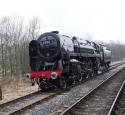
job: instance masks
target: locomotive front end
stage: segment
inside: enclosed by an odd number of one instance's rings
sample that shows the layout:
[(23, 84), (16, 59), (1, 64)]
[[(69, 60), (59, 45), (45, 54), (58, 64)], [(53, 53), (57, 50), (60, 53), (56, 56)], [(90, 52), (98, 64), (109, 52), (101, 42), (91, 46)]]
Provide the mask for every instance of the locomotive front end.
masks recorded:
[(28, 73), (28, 77), (29, 75), (31, 79), (35, 79), (40, 87), (42, 87), (42, 90), (45, 86), (47, 87), (51, 85), (49, 84), (55, 85), (57, 80), (61, 77), (62, 73), (62, 63), (60, 59), (61, 59), (61, 52), (60, 37), (57, 33), (53, 32), (43, 33), (37, 40), (32, 40), (29, 45), (29, 52), (30, 62), (31, 72)]

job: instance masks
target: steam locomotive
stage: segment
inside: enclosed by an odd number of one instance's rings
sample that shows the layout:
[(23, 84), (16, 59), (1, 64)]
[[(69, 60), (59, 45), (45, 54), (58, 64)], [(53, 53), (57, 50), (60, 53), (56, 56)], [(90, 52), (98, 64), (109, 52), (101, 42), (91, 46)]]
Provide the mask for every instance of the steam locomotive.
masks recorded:
[(53, 87), (57, 87), (63, 89), (64, 89), (70, 84), (74, 84), (78, 82), (80, 82), (84, 79), (99, 73), (99, 72), (104, 73), (102, 72), (107, 71), (110, 65), (111, 59), (111, 51), (107, 50), (105, 46), (98, 44), (94, 42), (90, 42), (86, 40), (83, 40), (74, 36), (72, 38), (68, 36), (59, 34), (59, 32), (57, 31), (53, 31), (51, 32), (44, 33), (36, 40), (32, 40), (29, 44), (29, 54), (30, 62), (31, 72), (28, 72), (27, 77), (34, 79), (42, 90), (47, 90)]

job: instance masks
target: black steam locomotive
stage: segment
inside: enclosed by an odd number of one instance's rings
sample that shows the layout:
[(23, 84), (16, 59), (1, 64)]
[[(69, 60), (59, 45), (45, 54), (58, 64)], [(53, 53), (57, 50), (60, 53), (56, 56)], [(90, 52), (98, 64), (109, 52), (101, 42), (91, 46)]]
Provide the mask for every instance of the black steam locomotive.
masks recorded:
[(61, 35), (56, 31), (52, 31), (54, 32), (50, 32), (42, 34), (37, 40), (32, 40), (29, 45), (29, 52), (30, 62), (31, 72), (28, 73), (27, 76), (32, 79), (35, 79), (37, 83), (42, 90), (47, 90), (53, 86), (58, 87), (64, 90), (67, 86), (67, 84), (75, 84), (76, 82), (80, 82), (84, 79), (104, 71), (108, 70), (111, 60), (111, 52), (104, 47), (103, 45), (97, 44), (94, 42), (90, 42), (86, 40), (83, 40), (74, 36), (75, 37), (71, 37), (65, 35)]

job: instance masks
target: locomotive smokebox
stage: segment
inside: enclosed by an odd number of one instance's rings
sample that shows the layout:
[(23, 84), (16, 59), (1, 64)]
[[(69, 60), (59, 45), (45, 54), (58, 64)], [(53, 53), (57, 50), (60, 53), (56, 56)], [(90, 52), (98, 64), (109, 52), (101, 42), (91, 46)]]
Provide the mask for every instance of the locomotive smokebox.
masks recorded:
[[(60, 51), (60, 43), (58, 34), (51, 32), (52, 33), (48, 32), (50, 33), (45, 33), (41, 35), (38, 39), (39, 40), (33, 41), (36, 47), (36, 49), (35, 49), (37, 53), (37, 54), (41, 60), (48, 62), (52, 62), (59, 59), (60, 57), (61, 52)], [(36, 45), (37, 43), (37, 47)]]
[(40, 57), (41, 58), (45, 61), (48, 62), (52, 62), (58, 59), (60, 54), (60, 43), (58, 34), (52, 33), (44, 33), (46, 34), (42, 34), (38, 39), (39, 45), (38, 54)]

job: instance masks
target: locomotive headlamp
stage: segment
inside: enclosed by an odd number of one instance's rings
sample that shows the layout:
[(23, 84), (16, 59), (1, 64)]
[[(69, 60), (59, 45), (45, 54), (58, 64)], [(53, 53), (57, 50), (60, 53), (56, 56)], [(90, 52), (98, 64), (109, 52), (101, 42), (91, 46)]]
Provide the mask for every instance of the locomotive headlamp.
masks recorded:
[(56, 72), (52, 72), (51, 75), (51, 79), (56, 79), (57, 77), (57, 73)]
[(28, 72), (26, 75), (26, 77), (31, 78), (31, 76)]

